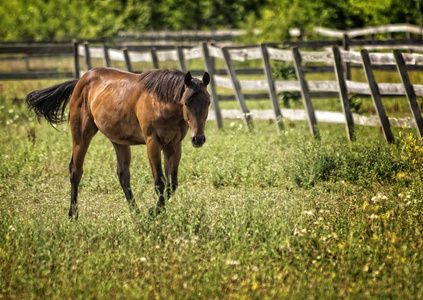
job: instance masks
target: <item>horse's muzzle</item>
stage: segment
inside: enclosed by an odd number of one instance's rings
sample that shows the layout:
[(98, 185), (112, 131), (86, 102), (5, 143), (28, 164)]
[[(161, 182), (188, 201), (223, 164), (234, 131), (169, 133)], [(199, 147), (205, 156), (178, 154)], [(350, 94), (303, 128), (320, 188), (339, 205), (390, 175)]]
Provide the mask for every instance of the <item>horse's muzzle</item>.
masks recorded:
[(202, 147), (206, 140), (206, 139), (204, 135), (196, 135), (191, 138), (191, 139), (193, 147), (197, 148)]

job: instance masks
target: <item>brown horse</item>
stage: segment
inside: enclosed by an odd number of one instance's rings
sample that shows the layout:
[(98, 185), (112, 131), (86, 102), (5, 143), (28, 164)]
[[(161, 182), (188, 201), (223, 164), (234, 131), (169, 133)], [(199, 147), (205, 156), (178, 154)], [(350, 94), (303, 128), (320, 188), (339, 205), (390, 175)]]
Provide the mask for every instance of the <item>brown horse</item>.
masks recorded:
[[(166, 198), (174, 192), (178, 184), (177, 174), (181, 155), (181, 143), (189, 128), (193, 147), (201, 147), (205, 142), (204, 130), (210, 103), (210, 97), (206, 88), (210, 81), (210, 75), (206, 72), (201, 80), (192, 77), (190, 72), (153, 70), (145, 71), (141, 75), (108, 68), (99, 68), (88, 71), (81, 79), (70, 81), (48, 88), (32, 92), (28, 95), (26, 100), (29, 108), (34, 110), (39, 117), (45, 117), (52, 125), (65, 121), (64, 112), (69, 101), (69, 119), (73, 142), (72, 159), (69, 166), (71, 187), (71, 201), (69, 215), (77, 217), (77, 200), (78, 188), (83, 172), (83, 162), (93, 136), (100, 130), (113, 144), (117, 158), (117, 171), (120, 182), (131, 210), (139, 212), (130, 187), (130, 173), (129, 169), (131, 158), (130, 145), (146, 144), (150, 166), (154, 177), (155, 190), (158, 196), (157, 211), (164, 207)], [(162, 170), (161, 156), (163, 150), (165, 175)]]

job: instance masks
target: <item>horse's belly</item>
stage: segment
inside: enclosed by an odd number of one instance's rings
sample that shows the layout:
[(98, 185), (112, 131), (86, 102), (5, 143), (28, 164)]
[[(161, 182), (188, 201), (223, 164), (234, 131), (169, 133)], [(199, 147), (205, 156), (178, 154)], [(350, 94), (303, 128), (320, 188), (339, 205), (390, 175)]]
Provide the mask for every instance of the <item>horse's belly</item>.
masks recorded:
[(103, 116), (95, 118), (95, 122), (98, 128), (107, 138), (113, 142), (120, 144), (127, 145), (134, 145), (145, 144), (145, 140), (140, 126), (136, 117), (134, 116), (121, 116), (121, 118), (117, 119), (107, 115), (103, 115)]

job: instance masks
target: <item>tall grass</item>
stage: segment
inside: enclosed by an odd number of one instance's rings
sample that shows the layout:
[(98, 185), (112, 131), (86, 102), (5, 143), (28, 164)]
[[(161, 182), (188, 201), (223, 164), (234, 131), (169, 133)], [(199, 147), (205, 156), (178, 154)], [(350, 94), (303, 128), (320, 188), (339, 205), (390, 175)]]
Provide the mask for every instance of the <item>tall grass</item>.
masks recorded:
[(134, 147), (131, 168), (133, 191), (142, 213), (136, 216), (130, 214), (115, 172), (116, 161), (111, 143), (99, 133), (92, 142), (85, 163), (85, 172), (81, 182), (79, 221), (72, 221), (67, 218), (70, 195), (68, 169), (71, 153), (71, 138), (67, 124), (59, 126), (57, 132), (45, 122), (38, 123), (23, 105), (24, 95), (40, 83), (22, 82), (14, 88), (12, 83), (4, 83), (0, 99), (0, 296), (7, 299), (22, 298), (164, 298), (168, 299), (205, 298), (423, 298), (423, 216), (420, 143), (412, 130), (401, 129), (395, 144), (387, 145), (378, 129), (359, 127), (358, 141), (350, 144), (346, 139), (343, 125), (319, 123), (323, 141), (310, 140), (306, 122), (293, 122), (282, 133), (276, 133), (273, 124), (256, 121), (254, 132), (247, 133), (241, 120), (226, 121), (223, 131), (216, 130), (213, 123), (206, 124), (207, 142), (202, 149), (194, 149), (188, 141), (184, 141), (180, 172), (180, 187), (167, 204), (167, 211), (155, 218), (149, 217), (148, 208), (156, 202), (145, 147)]

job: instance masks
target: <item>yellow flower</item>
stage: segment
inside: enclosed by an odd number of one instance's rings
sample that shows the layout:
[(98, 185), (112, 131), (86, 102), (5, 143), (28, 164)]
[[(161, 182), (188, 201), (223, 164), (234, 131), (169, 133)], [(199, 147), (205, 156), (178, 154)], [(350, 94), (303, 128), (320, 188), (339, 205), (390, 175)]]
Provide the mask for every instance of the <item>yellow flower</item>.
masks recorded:
[(401, 172), (397, 173), (397, 178), (399, 179), (403, 179), (405, 177), (405, 173)]

